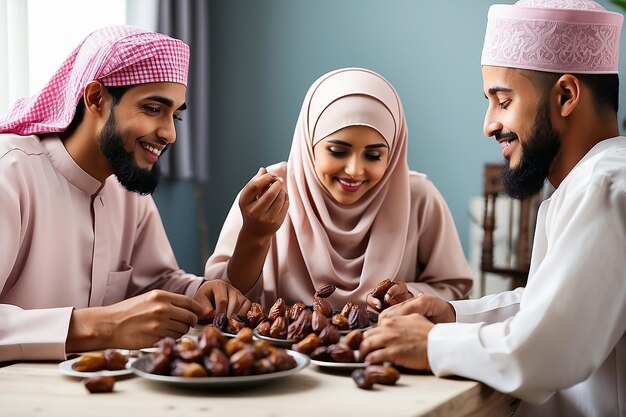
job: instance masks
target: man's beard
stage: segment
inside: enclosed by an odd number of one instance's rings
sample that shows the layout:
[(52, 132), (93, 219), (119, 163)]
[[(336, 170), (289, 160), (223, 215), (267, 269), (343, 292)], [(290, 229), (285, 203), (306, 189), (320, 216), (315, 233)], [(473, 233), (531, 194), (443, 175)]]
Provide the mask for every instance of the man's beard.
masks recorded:
[(517, 167), (511, 168), (509, 162), (505, 161), (502, 174), (502, 179), (505, 191), (512, 198), (521, 199), (532, 196), (540, 191), (543, 187), (553, 161), (560, 151), (562, 135), (552, 125), (550, 118), (550, 110), (548, 104), (545, 102), (539, 106), (532, 133), (524, 144), (517, 138), (522, 149), (522, 154), (520, 162)]
[(144, 195), (151, 194), (156, 188), (159, 182), (160, 176), (160, 167), (155, 163), (150, 170), (140, 168), (137, 164), (134, 157), (134, 152), (125, 151), (123, 138), (117, 129), (113, 109), (105, 125), (97, 138), (102, 152), (108, 160), (111, 167), (117, 179), (123, 187), (129, 191), (138, 193)]

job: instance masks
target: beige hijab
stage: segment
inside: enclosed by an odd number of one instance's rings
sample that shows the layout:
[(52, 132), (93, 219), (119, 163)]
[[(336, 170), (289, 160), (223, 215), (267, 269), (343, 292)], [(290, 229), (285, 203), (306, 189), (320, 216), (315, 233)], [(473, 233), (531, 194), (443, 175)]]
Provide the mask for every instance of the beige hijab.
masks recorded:
[[(333, 71), (319, 78), (308, 91), (299, 116), (287, 165), (286, 179), (290, 202), (287, 218), (277, 233), (263, 272), (265, 291), (289, 299), (310, 301), (315, 289), (327, 284), (334, 284), (337, 289), (331, 300), (336, 307), (350, 299), (361, 303), (378, 282), (385, 278), (395, 278), (405, 255), (410, 211), (409, 173), (407, 163), (407, 128), (400, 98), (391, 84), (375, 72), (357, 67)], [(314, 166), (313, 145), (329, 134), (350, 125), (368, 125), (378, 130), (390, 146), (389, 165), (381, 181), (357, 202), (350, 205), (343, 205), (336, 202), (317, 177)]]

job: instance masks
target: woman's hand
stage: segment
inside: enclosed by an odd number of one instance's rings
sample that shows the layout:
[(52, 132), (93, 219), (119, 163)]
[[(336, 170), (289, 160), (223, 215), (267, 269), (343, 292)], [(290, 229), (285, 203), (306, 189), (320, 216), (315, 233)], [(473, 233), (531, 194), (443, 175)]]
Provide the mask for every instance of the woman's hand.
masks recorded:
[(243, 296), (241, 292), (231, 285), (221, 280), (212, 280), (202, 284), (196, 293), (195, 299), (202, 308), (202, 314), (201, 319), (210, 319), (214, 317), (216, 313), (225, 313), (228, 318), (233, 314), (246, 315), (251, 306), (251, 302), (247, 298)]
[(271, 237), (281, 226), (286, 216), (289, 205), (289, 201), (284, 180), (276, 175), (269, 173), (265, 168), (261, 168), (257, 174), (249, 181), (243, 189), (240, 195), (239, 204), (243, 219), (242, 231), (248, 236), (255, 238), (264, 238)]

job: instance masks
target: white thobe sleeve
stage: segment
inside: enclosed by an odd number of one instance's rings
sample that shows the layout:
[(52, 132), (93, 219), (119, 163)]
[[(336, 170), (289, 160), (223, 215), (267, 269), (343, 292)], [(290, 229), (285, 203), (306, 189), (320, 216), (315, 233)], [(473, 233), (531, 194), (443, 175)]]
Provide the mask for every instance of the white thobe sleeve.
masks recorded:
[[(501, 309), (494, 309), (498, 298), (455, 303), (460, 318), (471, 322), (438, 324), (430, 332), (428, 342), (428, 357), (433, 372), (439, 376), (454, 374), (481, 381), (500, 391), (510, 393), (526, 401), (540, 403), (547, 400), (556, 391), (570, 387), (585, 380), (600, 367), (626, 330), (626, 258), (623, 253), (626, 246), (626, 196), (605, 177), (597, 177), (585, 190), (569, 196), (564, 204), (547, 213), (547, 217), (538, 222), (540, 238), (545, 241), (545, 257), (532, 271), (528, 284), (521, 295), (519, 310), (515, 313), (514, 296), (504, 295), (504, 308), (515, 315), (503, 320)], [(499, 321), (486, 318), (490, 310), (494, 310)]]

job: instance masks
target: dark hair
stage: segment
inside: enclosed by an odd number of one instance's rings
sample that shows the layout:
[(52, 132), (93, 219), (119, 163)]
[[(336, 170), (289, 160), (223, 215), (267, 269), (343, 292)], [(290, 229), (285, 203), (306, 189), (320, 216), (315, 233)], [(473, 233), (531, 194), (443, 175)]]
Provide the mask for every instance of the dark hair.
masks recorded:
[[(84, 116), (85, 109), (84, 98), (82, 95), (76, 107), (74, 116), (72, 120), (68, 126), (63, 132), (63, 136), (69, 136), (77, 127), (82, 121)], [(123, 96), (132, 86), (126, 85), (128, 86), (104, 86), (112, 98), (111, 110), (113, 110), (120, 101)]]
[[(617, 114), (619, 104), (619, 78), (618, 74), (570, 74), (577, 78), (591, 90), (595, 107), (597, 113), (601, 115), (604, 111), (611, 110)], [(548, 91), (564, 73), (552, 73), (529, 70), (519, 70), (523, 75), (530, 80), (539, 91)]]
[(597, 111), (603, 110), (607, 108), (612, 109), (616, 114), (619, 106), (619, 78), (618, 74), (576, 74), (574, 75), (590, 88), (594, 96), (594, 101)]

